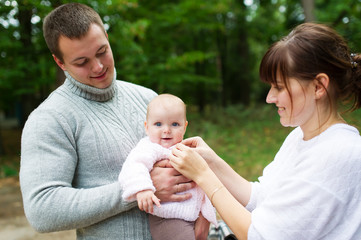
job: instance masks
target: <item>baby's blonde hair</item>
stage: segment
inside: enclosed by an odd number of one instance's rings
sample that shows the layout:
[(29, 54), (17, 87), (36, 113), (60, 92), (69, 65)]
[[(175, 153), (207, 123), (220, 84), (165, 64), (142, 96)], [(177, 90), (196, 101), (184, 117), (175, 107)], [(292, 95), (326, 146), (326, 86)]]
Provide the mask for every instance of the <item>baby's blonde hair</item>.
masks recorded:
[(184, 109), (184, 115), (186, 118), (186, 105), (183, 101), (183, 100), (176, 96), (171, 94), (165, 93), (166, 94), (161, 94), (153, 98), (149, 104), (148, 103), (146, 119), (148, 120), (149, 113), (152, 108), (160, 105), (166, 107), (173, 107), (177, 105), (177, 104), (182, 106)]

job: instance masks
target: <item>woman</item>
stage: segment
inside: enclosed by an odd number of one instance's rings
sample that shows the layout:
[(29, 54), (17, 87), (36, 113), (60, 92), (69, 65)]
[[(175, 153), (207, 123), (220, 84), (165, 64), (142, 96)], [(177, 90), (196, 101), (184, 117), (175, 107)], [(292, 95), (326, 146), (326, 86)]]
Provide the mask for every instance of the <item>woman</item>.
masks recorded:
[(198, 137), (185, 140), (172, 151), (171, 164), (185, 176), (193, 180), (204, 190), (221, 216), (239, 239), (270, 239), (274, 240), (291, 239), (299, 240), (304, 239), (361, 239), (361, 138), (357, 129), (347, 124), (336, 109), (343, 100), (352, 100), (351, 111), (361, 107), (361, 77), (360, 56), (351, 55), (345, 40), (333, 30), (322, 24), (307, 23), (298, 26), (287, 36), (272, 46), (263, 57), (260, 67), (260, 79), (271, 85), (266, 101), (277, 106), (281, 124), (286, 127), (296, 127), (288, 136), (273, 161), (265, 169), (258, 182), (250, 183), (240, 176)]

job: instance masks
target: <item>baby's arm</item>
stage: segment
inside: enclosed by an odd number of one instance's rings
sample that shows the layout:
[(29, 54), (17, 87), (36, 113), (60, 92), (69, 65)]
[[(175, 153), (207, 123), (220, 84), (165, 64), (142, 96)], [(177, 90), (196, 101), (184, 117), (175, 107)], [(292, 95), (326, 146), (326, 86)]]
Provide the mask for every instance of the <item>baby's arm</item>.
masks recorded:
[(160, 199), (157, 198), (154, 194), (152, 190), (146, 189), (148, 190), (141, 191), (136, 194), (136, 197), (138, 204), (139, 209), (148, 213), (153, 213), (153, 203), (157, 205), (157, 207), (160, 207)]

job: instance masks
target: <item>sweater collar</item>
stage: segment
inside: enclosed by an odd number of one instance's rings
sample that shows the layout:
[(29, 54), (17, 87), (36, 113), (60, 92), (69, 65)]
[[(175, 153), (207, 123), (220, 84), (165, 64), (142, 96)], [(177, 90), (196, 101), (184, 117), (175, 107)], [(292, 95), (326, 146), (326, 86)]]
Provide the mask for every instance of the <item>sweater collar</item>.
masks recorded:
[(88, 100), (103, 102), (110, 100), (114, 96), (116, 89), (116, 71), (114, 67), (114, 77), (112, 82), (110, 86), (106, 88), (102, 89), (90, 86), (82, 83), (76, 80), (66, 71), (64, 71), (66, 78), (64, 84), (70, 88), (71, 92), (72, 92), (77, 95)]

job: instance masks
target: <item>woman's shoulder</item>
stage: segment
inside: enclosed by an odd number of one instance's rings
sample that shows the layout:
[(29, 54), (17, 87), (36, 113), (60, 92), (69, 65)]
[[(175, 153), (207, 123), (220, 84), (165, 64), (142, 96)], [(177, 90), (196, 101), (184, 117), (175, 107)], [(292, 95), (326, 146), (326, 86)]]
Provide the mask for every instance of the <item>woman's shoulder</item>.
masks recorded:
[(346, 124), (341, 123), (343, 124), (336, 124), (332, 126), (323, 133), (321, 135), (322, 139), (323, 139), (327, 142), (334, 142), (334, 144), (337, 144), (341, 146), (359, 146), (360, 151), (361, 149), (361, 137), (359, 132), (357, 128), (353, 126)]
[[(354, 127), (346, 124), (336, 124), (325, 131), (318, 142), (320, 143), (315, 142), (315, 149), (313, 152), (320, 160), (322, 163), (321, 159), (327, 163), (327, 166), (335, 165), (335, 172), (341, 165), (345, 169), (356, 168), (361, 171), (361, 137), (358, 130)], [(350, 168), (346, 168), (347, 165)]]

